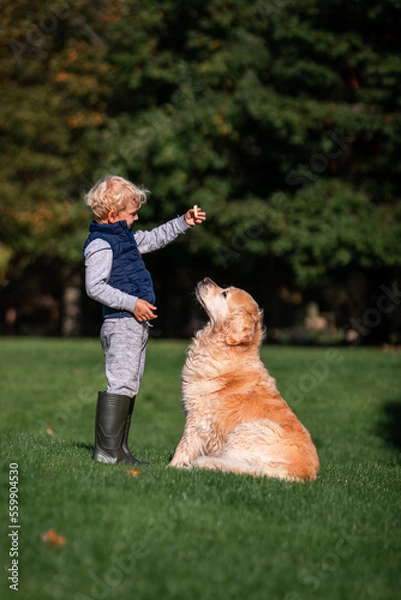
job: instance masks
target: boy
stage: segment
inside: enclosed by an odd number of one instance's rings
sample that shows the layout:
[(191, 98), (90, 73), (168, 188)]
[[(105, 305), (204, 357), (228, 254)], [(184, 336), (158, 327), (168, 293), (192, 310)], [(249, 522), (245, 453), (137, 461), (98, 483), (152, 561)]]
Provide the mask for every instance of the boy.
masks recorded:
[(103, 304), (104, 321), (101, 330), (101, 342), (105, 357), (106, 375), (108, 382), (107, 392), (98, 392), (95, 428), (95, 448), (92, 456), (93, 460), (104, 463), (147, 464), (137, 460), (132, 454), (128, 446), (128, 439), (133, 409), (144, 369), (146, 347), (150, 320), (157, 318), (152, 278), (140, 255), (163, 247), (193, 226), (201, 224), (207, 217), (201, 209), (190, 209), (182, 216), (172, 220), (150, 231), (131, 232), (131, 227), (138, 218), (137, 212), (146, 199), (147, 191), (118, 176), (106, 176), (95, 184), (84, 198), (94, 216), (89, 229), (90, 233), (84, 245), (86, 293), (93, 299)]

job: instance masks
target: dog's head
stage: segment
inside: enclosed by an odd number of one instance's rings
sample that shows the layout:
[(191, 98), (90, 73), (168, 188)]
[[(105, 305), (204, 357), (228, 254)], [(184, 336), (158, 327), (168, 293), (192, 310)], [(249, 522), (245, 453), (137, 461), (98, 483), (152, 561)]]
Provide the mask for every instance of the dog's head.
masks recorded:
[(205, 278), (197, 284), (196, 293), (197, 298), (205, 310), (209, 317), (213, 327), (223, 334), (225, 343), (230, 346), (245, 345), (259, 345), (262, 335), (262, 312), (255, 301), (247, 292), (235, 287), (221, 288), (209, 278)]

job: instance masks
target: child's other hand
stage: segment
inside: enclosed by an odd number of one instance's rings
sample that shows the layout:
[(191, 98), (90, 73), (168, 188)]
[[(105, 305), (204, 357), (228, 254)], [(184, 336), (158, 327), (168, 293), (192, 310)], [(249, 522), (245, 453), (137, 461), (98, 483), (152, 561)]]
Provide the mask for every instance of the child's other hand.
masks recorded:
[(184, 216), (185, 221), (187, 225), (192, 227), (193, 226), (201, 224), (202, 222), (206, 220), (206, 214), (199, 206), (195, 212), (195, 207), (193, 207), (187, 211)]
[(158, 309), (145, 300), (141, 299), (138, 299), (135, 306), (133, 313), (135, 317), (139, 322), (143, 322), (157, 318), (153, 311)]

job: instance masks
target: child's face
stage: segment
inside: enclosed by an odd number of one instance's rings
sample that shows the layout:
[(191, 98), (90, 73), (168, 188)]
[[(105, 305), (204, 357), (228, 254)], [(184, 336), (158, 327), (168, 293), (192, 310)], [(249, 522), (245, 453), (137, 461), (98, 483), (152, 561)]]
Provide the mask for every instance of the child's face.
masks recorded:
[(139, 208), (138, 203), (136, 199), (130, 199), (127, 205), (123, 210), (116, 214), (112, 211), (109, 211), (108, 218), (108, 223), (114, 223), (119, 221), (126, 220), (128, 228), (131, 228), (134, 222), (139, 218), (137, 213)]

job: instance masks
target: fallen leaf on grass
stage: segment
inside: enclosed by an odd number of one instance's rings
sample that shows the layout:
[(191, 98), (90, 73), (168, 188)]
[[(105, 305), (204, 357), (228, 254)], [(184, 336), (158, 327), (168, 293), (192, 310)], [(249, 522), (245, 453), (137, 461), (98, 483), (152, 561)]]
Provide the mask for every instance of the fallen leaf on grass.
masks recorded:
[(41, 541), (47, 544), (47, 545), (55, 547), (56, 546), (61, 546), (65, 545), (66, 541), (65, 537), (58, 534), (56, 532), (54, 529), (50, 529), (45, 532), (43, 532), (40, 536)]
[(51, 425), (47, 425), (46, 432), (49, 435), (54, 435), (54, 433), (52, 429)]
[(126, 474), (131, 476), (133, 477), (137, 477), (140, 473), (140, 471), (133, 469), (131, 469), (127, 471)]

